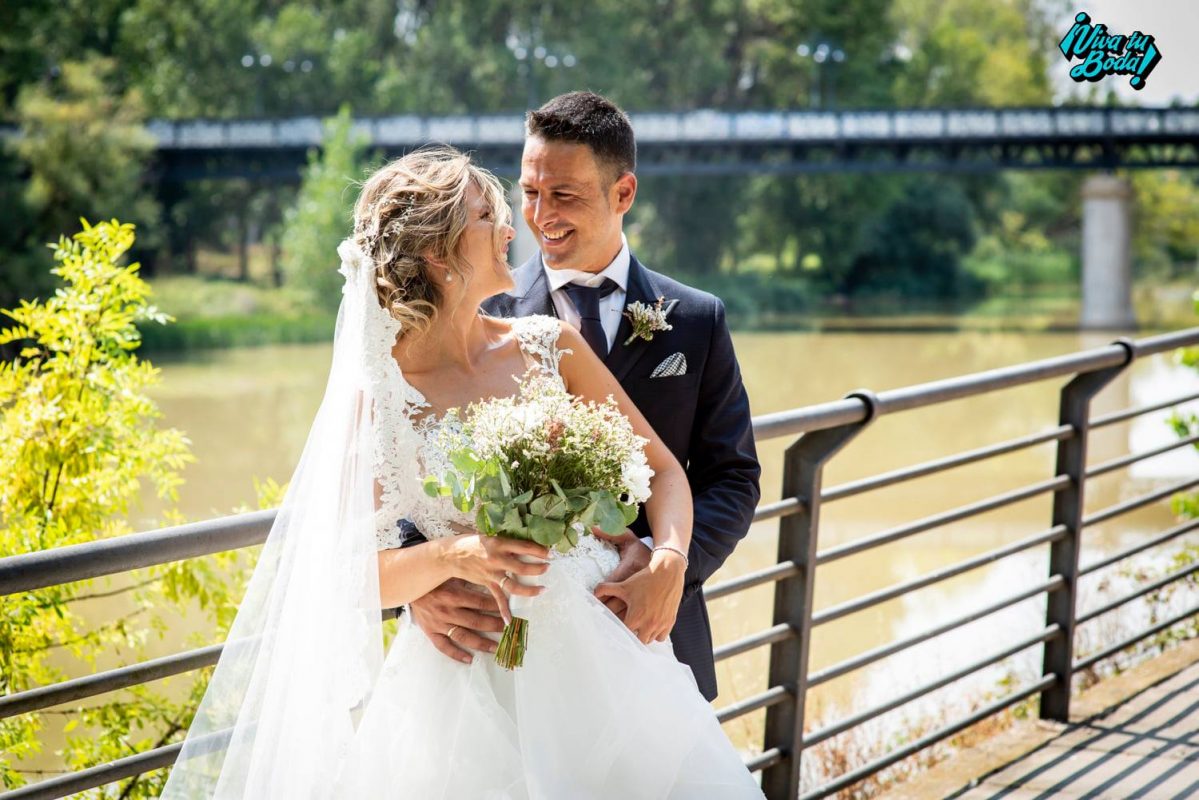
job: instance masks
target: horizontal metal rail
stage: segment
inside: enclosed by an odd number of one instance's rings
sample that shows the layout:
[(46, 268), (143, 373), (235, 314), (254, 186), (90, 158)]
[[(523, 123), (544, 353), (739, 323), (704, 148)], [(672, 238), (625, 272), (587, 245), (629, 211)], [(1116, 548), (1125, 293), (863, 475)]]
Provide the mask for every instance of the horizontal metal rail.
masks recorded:
[[(831, 502), (969, 464), (978, 462), (1045, 443), (1069, 439), (1074, 435), (1072, 425), (1061, 425), (1056, 428), (969, 451), (956, 455), (917, 464), (869, 478), (837, 485), (823, 492), (821, 496), (822, 502)], [(786, 498), (781, 500), (760, 505), (754, 514), (753, 521), (760, 522), (797, 513), (803, 508), (803, 501), (798, 498)]]
[(1090, 621), (1134, 600), (1151, 593), (1182, 579), (1199, 572), (1199, 562), (1186, 568), (1167, 575), (1162, 578), (1139, 587), (1134, 591), (1102, 605), (1076, 617), (1076, 624), (1082, 624)]
[(1159, 546), (1191, 531), (1199, 528), (1199, 517), (1176, 526), (1151, 539), (1124, 550), (1081, 567), (1079, 571), (1080, 576), (1093, 573), (1146, 550)]
[(1057, 541), (1068, 535), (1067, 528), (1062, 524), (1048, 530), (984, 553), (956, 564), (822, 610), (812, 614), (812, 626), (818, 626), (864, 610), (903, 595), (949, 579), (1041, 545)]
[(1082, 523), (1083, 527), (1094, 525), (1108, 520), (1169, 497), (1177, 493), (1199, 485), (1199, 477), (1185, 480), (1160, 490), (1146, 494), (1134, 499), (1113, 505), (1089, 516), (1085, 516)]
[(0, 719), (31, 712), (141, 684), (208, 666), (216, 663), (224, 645), (213, 645), (50, 685), (0, 697)]
[(915, 700), (1016, 654), (1032, 646), (1062, 636), (1062, 629), (1056, 625), (1049, 625), (1041, 631), (997, 652), (969, 664), (909, 691), (904, 694), (874, 706), (817, 730), (804, 737), (802, 747), (806, 749)]
[(1199, 443), (1199, 435), (1195, 435), (1145, 452), (1137, 453), (1103, 462), (1086, 470), (1086, 478), (1090, 479), (1138, 462), (1152, 458), (1188, 445)]
[(912, 755), (1048, 688), (1056, 682), (1055, 675), (1046, 675), (1036, 682), (1005, 697), (984, 706), (961, 720), (943, 727), (906, 745), (891, 751), (885, 755), (822, 786), (811, 792), (801, 795), (800, 800), (819, 800), (834, 794)]
[(722, 724), (745, 715), (754, 711), (769, 707), (793, 698), (793, 692), (786, 687), (776, 686), (763, 692), (733, 703), (717, 711), (717, 720)]
[(976, 449), (952, 456), (926, 462), (865, 479), (838, 485), (823, 492), (821, 496), (822, 502), (831, 502), (961, 466), (981, 461), (1049, 442), (1065, 440), (1073, 436), (1073, 426), (1061, 425), (1050, 430)]
[(752, 650), (762, 646), (788, 640), (795, 637), (797, 631), (791, 626), (784, 623), (756, 633), (714, 649), (714, 661), (718, 662)]
[(760, 585), (772, 583), (794, 576), (798, 571), (798, 567), (792, 560), (775, 564), (720, 583), (709, 587), (704, 587), (703, 592), (705, 600), (713, 600)]
[(1093, 430), (1104, 427), (1155, 411), (1164, 409), (1199, 399), (1199, 392), (1194, 392), (1168, 400), (1144, 406), (1127, 409), (1094, 418), (1089, 423), (1089, 428)]
[(804, 507), (803, 501), (798, 498), (786, 498), (781, 500), (760, 505), (755, 511), (752, 522), (759, 522), (786, 516), (797, 513)]
[(1131, 342), (1136, 358), (1140, 358), (1189, 346), (1199, 344), (1199, 336), (1195, 328), (1191, 328), (1147, 337)]
[(834, 679), (909, 648), (1035, 597), (1065, 588), (1065, 580), (1060, 574), (1024, 591), (914, 635), (870, 650), (809, 675), (807, 684), (810, 688)]
[(58, 585), (260, 544), (267, 538), (277, 512), (273, 509), (230, 516), (19, 555), (0, 559), (0, 596)]
[(990, 498), (921, 519), (903, 526), (887, 530), (875, 535), (823, 550), (817, 553), (817, 564), (821, 565), (948, 524), (1065, 488), (1070, 482), (1069, 476), (1061, 475), (1034, 484), (994, 496)]
[(1074, 663), (1072, 671), (1076, 672), (1088, 668), (1101, 661), (1122, 651), (1146, 638), (1165, 630), (1189, 618), (1199, 614), (1199, 604), (1185, 611), (1159, 622), (1147, 629), (1110, 646)]
[(783, 756), (782, 752), (777, 748), (772, 748), (759, 755), (746, 761), (745, 766), (751, 773), (765, 769), (778, 763), (782, 760)]
[(157, 748), (69, 774), (48, 779), (0, 794), (0, 800), (55, 800), (134, 776), (170, 766), (174, 763), (183, 746), (182, 742)]

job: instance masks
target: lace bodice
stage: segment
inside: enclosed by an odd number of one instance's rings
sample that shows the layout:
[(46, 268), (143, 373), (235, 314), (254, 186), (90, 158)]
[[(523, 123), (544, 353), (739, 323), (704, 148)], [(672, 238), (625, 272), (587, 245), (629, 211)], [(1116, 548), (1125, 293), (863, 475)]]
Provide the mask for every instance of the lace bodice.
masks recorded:
[[(407, 519), (429, 539), (452, 535), (454, 523), (473, 527), (473, 515), (459, 511), (443, 498), (432, 498), (425, 494), (422, 484), (425, 476), (444, 473), (450, 466), (446, 453), (438, 446), (434, 432), (439, 425), (448, 424), (427, 413), (417, 421), (429, 404), (420, 392), (404, 380), (389, 349), (386, 360), (397, 390), (380, 392), (381, 408), (376, 407), (378, 431), (382, 434), (375, 449), (375, 464), (382, 494), (376, 517), (376, 532), (378, 549), (399, 548), (401, 541), (401, 520)], [(560, 377), (558, 368), (561, 357), (567, 352), (556, 347), (561, 325), (555, 317), (531, 316), (512, 320), (512, 329), (520, 348), (530, 366)]]

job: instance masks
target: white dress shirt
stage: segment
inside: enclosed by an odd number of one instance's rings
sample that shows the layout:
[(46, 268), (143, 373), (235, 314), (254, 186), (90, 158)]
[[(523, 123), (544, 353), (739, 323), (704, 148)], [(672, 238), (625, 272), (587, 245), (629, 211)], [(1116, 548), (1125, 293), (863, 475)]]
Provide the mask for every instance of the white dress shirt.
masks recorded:
[(554, 269), (542, 263), (546, 274), (552, 300), (558, 317), (577, 329), (581, 328), (581, 318), (570, 297), (563, 287), (570, 283), (593, 287), (601, 286), (605, 279), (612, 279), (619, 287), (606, 297), (599, 300), (599, 308), (602, 326), (607, 337), (609, 352), (613, 347), (623, 313), (627, 294), (630, 260), (630, 249), (626, 238), (622, 232), (621, 241), (623, 245), (611, 263), (600, 272), (594, 273), (571, 269)]

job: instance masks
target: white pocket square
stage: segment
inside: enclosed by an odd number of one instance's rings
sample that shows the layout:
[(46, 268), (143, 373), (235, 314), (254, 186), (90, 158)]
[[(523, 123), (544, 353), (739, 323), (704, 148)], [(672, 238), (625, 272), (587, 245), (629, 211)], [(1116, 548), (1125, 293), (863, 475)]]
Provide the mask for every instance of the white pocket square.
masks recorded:
[(665, 359), (652, 371), (650, 378), (677, 376), (685, 374), (687, 370), (687, 362), (684, 354), (680, 352), (676, 352)]

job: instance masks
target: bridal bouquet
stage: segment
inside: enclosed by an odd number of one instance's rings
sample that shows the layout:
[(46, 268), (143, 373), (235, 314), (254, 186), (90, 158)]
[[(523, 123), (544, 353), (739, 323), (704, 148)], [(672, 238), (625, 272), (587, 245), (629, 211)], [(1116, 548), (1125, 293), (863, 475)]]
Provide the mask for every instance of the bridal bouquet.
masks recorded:
[[(531, 373), (521, 381), (518, 396), (473, 403), (462, 413), (450, 409), (437, 427), (435, 438), (449, 458), (450, 468), (442, 475), (430, 475), (423, 480), (426, 494), (448, 498), (458, 510), (475, 515), (476, 528), (484, 534), (530, 540), (566, 553), (595, 525), (608, 534), (618, 534), (636, 519), (639, 505), (649, 497), (652, 473), (643, 451), (647, 440), (635, 434), (630, 423), (610, 396), (604, 403), (587, 402), (569, 394), (556, 377)], [(528, 621), (514, 616), (505, 628), (496, 652), (496, 662), (509, 669), (520, 667), (527, 644)]]

